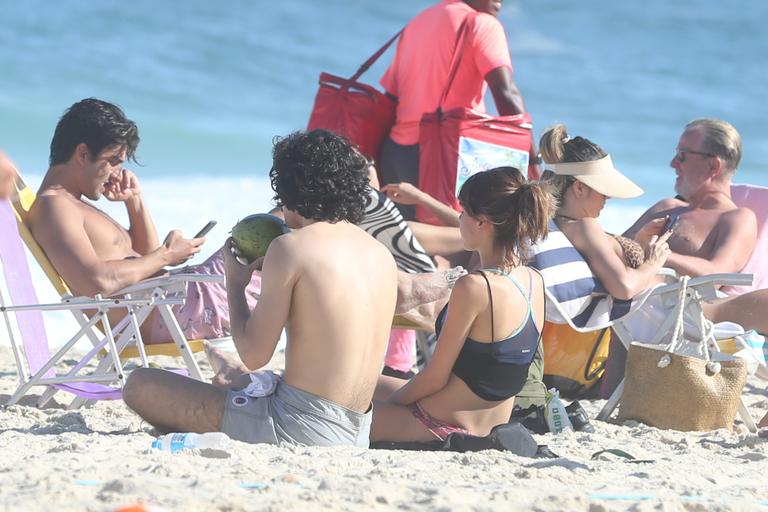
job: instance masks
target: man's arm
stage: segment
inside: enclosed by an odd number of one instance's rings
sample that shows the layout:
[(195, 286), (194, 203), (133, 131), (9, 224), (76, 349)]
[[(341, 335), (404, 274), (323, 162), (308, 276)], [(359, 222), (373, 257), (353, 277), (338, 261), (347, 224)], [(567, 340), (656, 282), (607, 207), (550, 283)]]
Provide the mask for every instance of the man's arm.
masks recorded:
[[(492, 70), (486, 74), (485, 79), (491, 90), (497, 110), (500, 115), (513, 115), (520, 114), (525, 112), (525, 106), (520, 92), (512, 77), (510, 69), (504, 66)], [(538, 149), (535, 138), (532, 136), (529, 151), (530, 158), (538, 158)], [(537, 163), (533, 163), (535, 177), (538, 177), (541, 172)], [(525, 174), (526, 170), (520, 169)]]
[(295, 263), (292, 256), (296, 251), (292, 250), (290, 236), (284, 235), (274, 240), (270, 245), (263, 261), (262, 284), (261, 296), (253, 311), (249, 310), (245, 295), (245, 290), (253, 273), (261, 263), (260, 261), (247, 265), (240, 264), (232, 255), (230, 241), (224, 246), (224, 251), (226, 282), (230, 315), (230, 326), (233, 339), (239, 355), (245, 366), (251, 370), (256, 370), (266, 365), (274, 354), (281, 332), (288, 320), (296, 276)]
[(525, 109), (524, 103), (521, 94), (512, 77), (510, 69), (505, 66), (501, 66), (490, 71), (486, 74), (485, 79), (491, 90), (497, 110), (500, 115), (514, 115), (524, 113)]
[(666, 266), (673, 268), (680, 274), (688, 275), (693, 277), (715, 273), (740, 272), (746, 263), (755, 247), (757, 235), (757, 221), (753, 211), (746, 208), (741, 208), (724, 214), (713, 232), (710, 236), (714, 237), (713, 246), (709, 254), (696, 256), (685, 255), (673, 252), (668, 258)]
[(165, 266), (183, 262), (199, 251), (203, 239), (189, 240), (182, 239), (178, 231), (171, 232), (163, 245), (146, 255), (135, 258), (103, 261), (96, 252), (85, 229), (85, 220), (81, 212), (72, 206), (67, 199), (54, 196), (42, 196), (36, 200), (34, 210), (33, 235), (64, 280), (76, 293), (91, 296), (98, 294), (107, 296), (153, 275)]
[(134, 251), (142, 255), (146, 255), (160, 246), (155, 226), (148, 210), (144, 204), (138, 178), (131, 170), (123, 169), (119, 175), (108, 182), (105, 188), (105, 197), (111, 201), (124, 201), (129, 221), (129, 233)]

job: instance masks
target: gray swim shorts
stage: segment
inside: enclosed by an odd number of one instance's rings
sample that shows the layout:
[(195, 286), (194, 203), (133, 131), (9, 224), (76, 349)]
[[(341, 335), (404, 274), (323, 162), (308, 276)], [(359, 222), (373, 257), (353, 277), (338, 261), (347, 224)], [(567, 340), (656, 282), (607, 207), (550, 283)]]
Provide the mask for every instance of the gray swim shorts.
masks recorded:
[(280, 381), (274, 393), (265, 397), (252, 397), (241, 391), (228, 391), (221, 430), (233, 439), (251, 443), (281, 444), (285, 443), (316, 446), (350, 445), (368, 448), (369, 444), (369, 437), (372, 418), (371, 408), (365, 413), (358, 413), (321, 397), (299, 389)]

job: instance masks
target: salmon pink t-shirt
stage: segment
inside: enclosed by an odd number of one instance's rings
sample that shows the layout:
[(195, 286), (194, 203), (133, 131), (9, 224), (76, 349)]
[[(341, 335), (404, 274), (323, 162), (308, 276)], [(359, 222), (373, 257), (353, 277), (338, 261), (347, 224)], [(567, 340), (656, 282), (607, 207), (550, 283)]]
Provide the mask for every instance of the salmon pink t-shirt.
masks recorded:
[(485, 112), (483, 99), (487, 86), (484, 78), (490, 71), (503, 66), (513, 70), (505, 33), (501, 23), (492, 15), (477, 12), (462, 0), (444, 0), (438, 4), (423, 11), (409, 22), (399, 40), (394, 60), (379, 82), (385, 90), (398, 98), (395, 124), (390, 133), (392, 140), (401, 145), (418, 144), (419, 122), (424, 113), (436, 111), (439, 105), (440, 98), (446, 85), (461, 23), (469, 14), (474, 17), (460, 64), (442, 109), (447, 110), (464, 106)]

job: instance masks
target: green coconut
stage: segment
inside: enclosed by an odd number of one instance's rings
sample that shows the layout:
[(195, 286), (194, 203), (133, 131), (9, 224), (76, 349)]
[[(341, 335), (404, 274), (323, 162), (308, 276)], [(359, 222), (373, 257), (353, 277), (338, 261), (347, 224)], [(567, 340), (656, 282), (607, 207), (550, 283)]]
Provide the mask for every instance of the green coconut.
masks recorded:
[(253, 261), (264, 256), (271, 242), (277, 237), (290, 231), (283, 220), (271, 214), (253, 214), (239, 221), (231, 230), (232, 239), (235, 247), (239, 254), (249, 262)]

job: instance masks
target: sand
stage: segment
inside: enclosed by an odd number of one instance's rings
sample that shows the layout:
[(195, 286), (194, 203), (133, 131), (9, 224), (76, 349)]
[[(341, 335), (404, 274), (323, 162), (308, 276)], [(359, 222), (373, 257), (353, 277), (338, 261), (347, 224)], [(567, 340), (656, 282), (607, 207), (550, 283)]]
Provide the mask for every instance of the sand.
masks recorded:
[[(335, 448), (279, 447), (234, 442), (225, 450), (207, 452), (194, 450), (172, 454), (149, 448), (155, 433), (120, 401), (104, 402), (74, 411), (65, 410), (70, 395), (59, 393), (53, 406), (37, 410), (32, 399), (0, 411), (0, 510), (27, 511), (108, 511), (141, 502), (147, 510), (406, 510), (587, 510), (596, 512), (615, 510), (768, 510), (768, 441), (738, 426), (733, 432), (685, 433), (660, 430), (632, 422), (622, 425), (594, 421), (595, 434), (571, 432), (535, 437), (561, 457), (556, 459), (528, 459), (497, 451), (470, 453), (416, 452)], [(17, 384), (13, 358), (8, 347), (0, 347), (0, 401), (5, 401)], [(759, 419), (768, 408), (766, 382), (750, 379), (745, 396), (754, 417)], [(594, 452), (615, 447), (648, 462), (632, 463), (609, 453), (593, 458)], [(603, 402), (582, 402), (592, 418), (596, 415)], [(203, 371), (210, 377), (210, 368), (202, 357)]]

